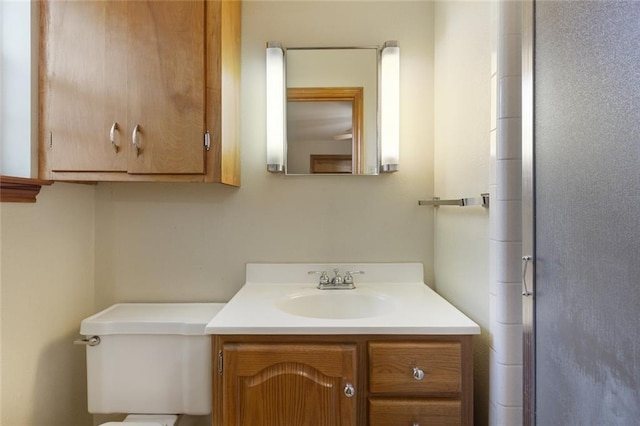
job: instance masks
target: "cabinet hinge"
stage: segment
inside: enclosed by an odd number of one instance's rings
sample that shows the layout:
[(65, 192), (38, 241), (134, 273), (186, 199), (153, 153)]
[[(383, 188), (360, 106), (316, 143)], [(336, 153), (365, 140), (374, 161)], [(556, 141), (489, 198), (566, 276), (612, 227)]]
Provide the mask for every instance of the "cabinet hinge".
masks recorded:
[(204, 144), (206, 151), (209, 151), (211, 146), (210, 138), (210, 134), (208, 130), (204, 135)]
[(49, 132), (48, 138), (48, 142), (49, 148), (52, 148), (52, 132)]
[(221, 375), (222, 375), (223, 371), (223, 353), (221, 349), (218, 353), (218, 374)]

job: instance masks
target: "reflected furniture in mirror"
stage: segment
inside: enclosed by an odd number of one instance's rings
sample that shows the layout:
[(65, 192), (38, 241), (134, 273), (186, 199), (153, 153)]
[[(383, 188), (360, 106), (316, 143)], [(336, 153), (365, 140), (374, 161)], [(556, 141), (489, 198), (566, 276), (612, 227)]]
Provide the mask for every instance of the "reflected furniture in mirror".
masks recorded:
[[(316, 88), (298, 87), (289, 87), (287, 91), (287, 165), (286, 170), (288, 174), (341, 173), (363, 174), (366, 166), (366, 152), (372, 150), (375, 155), (376, 149), (375, 137), (365, 144), (363, 134), (363, 87), (320, 87)], [(374, 162), (376, 157), (372, 155)], [(334, 163), (336, 167), (330, 167)]]
[[(398, 165), (399, 123), (399, 50), (396, 42), (386, 42), (382, 49), (375, 47), (359, 47), (283, 48), (278, 42), (268, 42), (267, 47), (267, 169), (271, 172), (294, 174), (332, 174), (375, 175), (380, 173), (397, 171)], [(385, 60), (394, 64), (385, 67)], [(385, 92), (387, 97), (391, 95), (391, 100), (384, 100)]]

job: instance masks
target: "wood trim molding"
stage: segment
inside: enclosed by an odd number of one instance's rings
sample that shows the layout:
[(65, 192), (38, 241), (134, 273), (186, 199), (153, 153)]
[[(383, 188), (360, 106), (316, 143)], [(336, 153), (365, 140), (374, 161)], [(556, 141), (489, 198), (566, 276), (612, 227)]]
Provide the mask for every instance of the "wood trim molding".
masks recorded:
[(15, 177), (0, 175), (0, 202), (11, 202), (32, 203), (36, 203), (36, 198), (39, 193), (42, 186), (53, 184), (53, 181), (36, 179)]
[(364, 87), (296, 87), (287, 89), (287, 102), (324, 102), (347, 101), (352, 102), (352, 116), (353, 152), (353, 172), (356, 174), (364, 174), (364, 159), (362, 153), (365, 151), (363, 146), (364, 142), (362, 135), (364, 124), (363, 118), (364, 104)]

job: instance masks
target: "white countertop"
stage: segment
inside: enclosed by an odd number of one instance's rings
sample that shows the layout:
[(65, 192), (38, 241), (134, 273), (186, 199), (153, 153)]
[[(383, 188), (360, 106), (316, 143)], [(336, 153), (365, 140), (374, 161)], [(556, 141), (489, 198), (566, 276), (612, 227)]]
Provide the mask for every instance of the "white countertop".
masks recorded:
[[(422, 264), (366, 264), (336, 265), (342, 270), (365, 270), (365, 275), (356, 275), (356, 290), (316, 290), (317, 276), (307, 276), (305, 271), (327, 269), (335, 265), (301, 264), (284, 265), (287, 272), (283, 274), (283, 265), (262, 265), (251, 264), (247, 266), (247, 282), (216, 316), (206, 325), (205, 332), (209, 334), (374, 334), (467, 335), (480, 333), (480, 327), (422, 282)], [(291, 314), (280, 308), (285, 300), (292, 298), (311, 295), (317, 297), (331, 296), (334, 301), (365, 295), (376, 297), (383, 301), (383, 312), (370, 317), (333, 319), (319, 318)], [(389, 277), (394, 277), (394, 282), (389, 282)], [(346, 302), (347, 310), (350, 302)], [(382, 282), (375, 281), (382, 278)]]

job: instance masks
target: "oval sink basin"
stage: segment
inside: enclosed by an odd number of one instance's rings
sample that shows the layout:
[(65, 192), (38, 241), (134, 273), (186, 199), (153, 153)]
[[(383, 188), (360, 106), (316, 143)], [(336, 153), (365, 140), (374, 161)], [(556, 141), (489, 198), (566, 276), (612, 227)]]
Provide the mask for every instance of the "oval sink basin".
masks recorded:
[(294, 315), (306, 317), (328, 319), (352, 319), (373, 317), (391, 313), (395, 308), (394, 300), (384, 295), (367, 293), (350, 293), (352, 290), (324, 290), (320, 293), (304, 294), (294, 294), (278, 302), (277, 307), (282, 311)]

